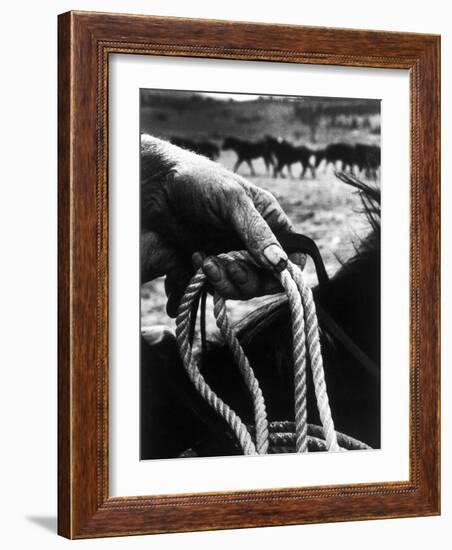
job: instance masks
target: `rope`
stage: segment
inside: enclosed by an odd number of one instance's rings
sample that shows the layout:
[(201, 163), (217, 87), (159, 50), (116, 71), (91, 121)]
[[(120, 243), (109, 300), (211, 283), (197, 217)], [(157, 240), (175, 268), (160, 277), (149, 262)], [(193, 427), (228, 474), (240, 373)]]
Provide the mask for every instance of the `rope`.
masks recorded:
[[(309, 452), (324, 451), (328, 451), (325, 441), (319, 438), (312, 436), (308, 436), (307, 439)], [(271, 446), (270, 451), (271, 454), (282, 454), (293, 453), (293, 445), (289, 444), (275, 444)]]
[(303, 307), (300, 294), (294, 281), (287, 270), (280, 273), (280, 281), (286, 292), (288, 298), (292, 324), (293, 353), (294, 371), (294, 393), (295, 415), (296, 448), (297, 452), (308, 452), (307, 426), (307, 399), (306, 356), (305, 323), (303, 315)]
[(258, 454), (266, 454), (268, 450), (268, 423), (266, 409), (263, 395), (261, 389), (247, 358), (228, 321), (226, 307), (224, 299), (217, 293), (214, 294), (214, 315), (216, 319), (216, 323), (230, 350), (235, 361), (238, 365), (243, 378), (253, 400), (256, 430), (256, 445)]
[[(279, 447), (283, 446), (291, 450), (285, 452), (294, 452), (296, 435), (291, 431), (271, 431), (270, 436), (271, 448)], [(340, 450), (357, 450), (355, 449), (367, 450), (371, 448), (369, 446), (354, 438), (345, 434), (336, 431), (336, 435)], [(327, 449), (327, 444), (323, 437), (323, 430), (320, 426), (309, 424), (308, 427), (308, 442), (314, 438), (323, 442), (324, 449)]]
[(329, 451), (339, 451), (335, 429), (328, 398), (321, 351), (319, 331), (314, 299), (311, 290), (305, 283), (300, 269), (294, 264), (289, 262), (287, 268), (294, 280), (301, 295), (304, 308), (304, 312), (306, 328), (306, 338), (308, 345), (317, 404), (327, 446)]
[(199, 393), (216, 412), (229, 424), (236, 436), (245, 455), (252, 455), (257, 454), (256, 448), (248, 431), (238, 415), (212, 390), (200, 372), (192, 356), (192, 351), (189, 341), (190, 323), (192, 315), (192, 304), (199, 294), (205, 282), (206, 278), (200, 269), (192, 278), (186, 290), (179, 307), (176, 323), (176, 337), (185, 369), (190, 379)]
[[(295, 423), (291, 421), (273, 421), (269, 423), (270, 439), (271, 444), (269, 452), (274, 453), (280, 453), (282, 452), (291, 453), (295, 452), (295, 443), (296, 437), (294, 433), (295, 427)], [(323, 431), (323, 427), (309, 423), (308, 426), (308, 447), (309, 451), (316, 450), (327, 450), (326, 444), (324, 440)], [(337, 440), (341, 450), (369, 450), (371, 447), (355, 438), (338, 431), (336, 431)], [(322, 441), (322, 448), (315, 449), (316, 444), (312, 442), (314, 438)], [(253, 434), (254, 426), (248, 427)], [(284, 447), (285, 451), (276, 450)]]
[[(200, 394), (229, 425), (235, 434), (244, 453), (249, 454), (266, 454), (269, 450), (269, 428), (264, 398), (258, 382), (238, 340), (228, 321), (225, 302), (218, 293), (214, 293), (214, 313), (217, 325), (238, 366), (253, 401), (255, 422), (256, 446), (253, 441), (250, 432), (235, 411), (230, 408), (210, 387), (202, 375), (197, 364), (192, 355), (191, 331), (196, 319), (196, 306), (206, 278), (201, 268), (192, 278), (181, 301), (176, 322), (176, 336), (182, 361), (189, 377)], [(316, 436), (308, 436), (306, 367), (307, 355), (309, 355), (315, 390), (316, 399), (325, 440), (324, 446), (327, 451), (336, 451), (340, 450), (329, 404), (325, 381), (318, 326), (314, 300), (310, 289), (304, 282), (301, 270), (289, 260), (287, 268), (277, 275), (288, 297), (291, 316), (293, 344), (295, 420), (295, 452), (305, 452), (318, 445), (313, 439), (320, 439)], [(247, 252), (233, 252), (228, 254), (221, 254), (219, 258), (251, 260)]]

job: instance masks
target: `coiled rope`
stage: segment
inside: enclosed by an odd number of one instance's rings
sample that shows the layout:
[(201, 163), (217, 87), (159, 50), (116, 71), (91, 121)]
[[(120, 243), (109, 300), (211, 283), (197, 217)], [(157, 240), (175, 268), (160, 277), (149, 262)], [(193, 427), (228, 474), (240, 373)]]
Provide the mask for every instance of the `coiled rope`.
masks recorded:
[[(295, 445), (294, 422), (288, 421), (274, 421), (269, 424), (270, 435), (269, 436), (271, 444), (269, 450), (270, 454), (294, 452)], [(327, 446), (323, 436), (323, 427), (312, 424), (308, 424), (308, 451), (327, 451)], [(367, 450), (371, 448), (366, 444), (352, 437), (337, 431), (336, 432), (337, 439), (341, 449), (348, 450)], [(250, 427), (251, 433), (253, 433), (253, 427)]]
[[(201, 269), (192, 277), (179, 306), (176, 322), (176, 338), (185, 370), (198, 392), (216, 412), (224, 418), (236, 436), (245, 455), (274, 453), (274, 447), (285, 448), (295, 440), (295, 451), (301, 453), (316, 450), (338, 451), (342, 449), (338, 442), (338, 434), (335, 430), (330, 408), (325, 380), (318, 325), (314, 301), (311, 289), (305, 284), (301, 270), (289, 260), (287, 268), (276, 275), (288, 297), (291, 318), (293, 342), (295, 420), (294, 425), (294, 437), (286, 433), (283, 439), (285, 443), (270, 435), (264, 398), (259, 384), (239, 342), (228, 321), (225, 301), (218, 293), (214, 293), (214, 315), (221, 334), (230, 350), (242, 376), (253, 401), (255, 426), (254, 430), (255, 438), (254, 442), (250, 431), (236, 412), (223, 401), (211, 388), (201, 373), (193, 354), (190, 335), (193, 325), (196, 321), (196, 312), (194, 307), (206, 282), (206, 277)], [(307, 389), (306, 366), (308, 357), (311, 366), (317, 404), (322, 425), (324, 441), (319, 438), (320, 434), (318, 430), (315, 435), (308, 435), (307, 410)], [(232, 252), (218, 257), (233, 260), (238, 259), (253, 261), (247, 252)], [(275, 444), (269, 449), (269, 443)]]

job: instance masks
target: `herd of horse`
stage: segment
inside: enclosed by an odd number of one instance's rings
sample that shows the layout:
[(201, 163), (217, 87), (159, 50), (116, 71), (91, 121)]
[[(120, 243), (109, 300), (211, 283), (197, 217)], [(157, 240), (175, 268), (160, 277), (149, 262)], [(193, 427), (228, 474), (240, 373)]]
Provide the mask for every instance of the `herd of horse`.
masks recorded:
[(323, 148), (313, 149), (305, 145), (296, 145), (283, 138), (276, 138), (267, 135), (260, 140), (252, 141), (229, 137), (224, 140), (221, 148), (216, 144), (206, 140), (200, 141), (177, 137), (171, 138), (171, 142), (176, 145), (215, 160), (219, 158), (221, 151), (233, 151), (237, 157), (233, 170), (237, 172), (240, 166), (245, 162), (248, 166), (252, 176), (256, 175), (253, 162), (262, 159), (266, 168), (266, 172), (271, 174), (275, 177), (285, 177), (285, 170), (289, 177), (293, 178), (292, 167), (297, 165), (301, 166), (300, 179), (304, 178), (308, 171), (312, 178), (316, 178), (316, 171), (323, 163), (325, 171), (329, 166), (356, 175), (363, 175), (369, 179), (376, 179), (381, 162), (381, 151), (379, 146), (360, 143), (353, 144), (343, 143), (332, 143)]

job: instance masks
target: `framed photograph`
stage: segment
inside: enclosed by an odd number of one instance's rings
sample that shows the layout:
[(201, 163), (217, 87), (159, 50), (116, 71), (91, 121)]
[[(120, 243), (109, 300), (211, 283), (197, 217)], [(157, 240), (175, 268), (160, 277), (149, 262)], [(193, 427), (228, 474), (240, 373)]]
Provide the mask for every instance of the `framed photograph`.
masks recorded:
[(58, 530), (63, 537), (80, 538), (433, 515), (440, 514), (439, 328), (440, 216), (439, 71), (440, 37), (429, 35), (80, 12), (59, 15), (59, 179), (59, 349), (59, 415)]

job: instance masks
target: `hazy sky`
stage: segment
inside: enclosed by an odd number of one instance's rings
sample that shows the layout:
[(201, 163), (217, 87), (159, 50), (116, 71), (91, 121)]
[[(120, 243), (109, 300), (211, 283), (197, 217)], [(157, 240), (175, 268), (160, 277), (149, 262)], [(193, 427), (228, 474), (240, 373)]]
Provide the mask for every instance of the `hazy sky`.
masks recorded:
[(247, 101), (259, 99), (260, 95), (248, 94), (239, 94), (225, 93), (205, 92), (201, 92), (200, 95), (209, 96), (213, 97), (217, 99), (227, 100), (232, 99), (236, 101)]

